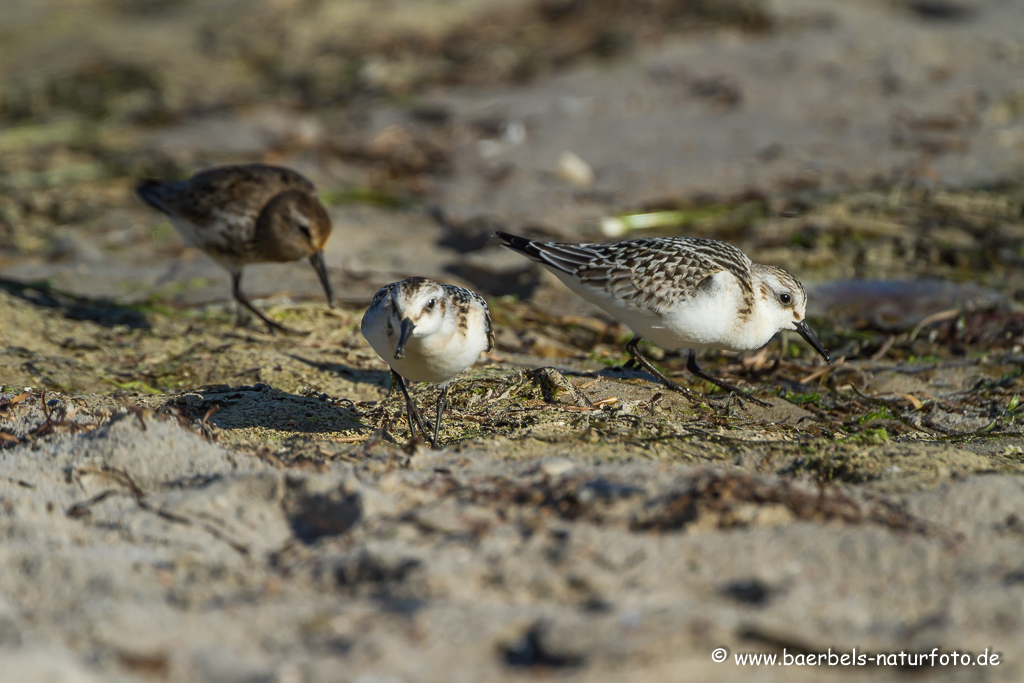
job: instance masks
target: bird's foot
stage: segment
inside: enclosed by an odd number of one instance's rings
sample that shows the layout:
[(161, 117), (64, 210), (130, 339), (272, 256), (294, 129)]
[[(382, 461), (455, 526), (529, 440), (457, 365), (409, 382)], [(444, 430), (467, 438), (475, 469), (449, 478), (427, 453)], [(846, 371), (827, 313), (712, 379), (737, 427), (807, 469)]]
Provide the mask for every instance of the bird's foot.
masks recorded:
[(279, 333), (300, 336), (310, 335), (310, 331), (295, 330), (273, 320), (268, 317), (248, 302), (239, 302), (236, 317), (236, 326), (244, 328), (249, 328), (254, 322), (254, 316), (266, 326), (269, 334)]
[[(296, 330), (270, 320), (266, 318), (263, 322), (266, 328), (266, 334), (274, 335), (278, 333), (295, 336), (308, 336), (312, 332), (308, 330)], [(244, 323), (239, 321), (236, 326), (245, 329), (253, 329), (254, 327), (251, 320)]]
[(718, 379), (704, 372), (697, 363), (694, 353), (691, 350), (687, 363), (687, 370), (693, 375), (725, 391), (729, 395), (734, 396), (739, 400), (742, 406), (744, 401), (749, 401), (763, 407), (768, 408), (773, 407), (768, 403), (760, 400), (745, 392), (733, 385)]
[(683, 386), (663, 376), (657, 377), (658, 381), (666, 388), (676, 392), (682, 394), (692, 401), (701, 401), (707, 399), (708, 397)]
[(285, 326), (267, 319), (265, 322), (268, 328), (268, 333), (273, 334), (278, 332), (289, 335), (298, 336), (307, 336), (311, 334), (311, 330), (299, 330)]
[(736, 388), (731, 389), (725, 389), (725, 393), (721, 394), (709, 395), (705, 394), (704, 397), (709, 400), (718, 401), (724, 401), (734, 399), (743, 405), (748, 401), (765, 408), (771, 408), (772, 404), (768, 403), (757, 398), (748, 393)]
[(433, 437), (433, 430), (430, 425), (417, 406), (411, 401), (407, 401), (406, 405), (411, 435), (414, 440), (417, 436), (417, 429), (420, 437), (434, 448), (438, 447), (437, 442)]
[(710, 382), (724, 390), (724, 394), (706, 394), (693, 391), (666, 378), (660, 382), (667, 388), (680, 393), (693, 401), (719, 401), (735, 399), (742, 405), (749, 401), (762, 407), (769, 408), (773, 406), (732, 385)]

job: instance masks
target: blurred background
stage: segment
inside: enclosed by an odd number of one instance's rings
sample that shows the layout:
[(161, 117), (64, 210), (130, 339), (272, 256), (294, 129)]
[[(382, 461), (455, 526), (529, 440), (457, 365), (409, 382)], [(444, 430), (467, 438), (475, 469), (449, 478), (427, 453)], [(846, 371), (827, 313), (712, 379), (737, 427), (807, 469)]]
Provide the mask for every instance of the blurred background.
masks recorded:
[[(132, 196), (139, 177), (181, 178), (212, 164), (260, 161), (292, 166), (316, 182), (336, 227), (326, 255), (341, 300), (363, 303), (381, 284), (416, 273), (469, 285), (493, 296), (527, 297), (562, 314), (587, 310), (584, 304), (520, 257), (497, 248), (489, 235), (495, 228), (566, 240), (601, 240), (658, 233), (730, 239), (759, 261), (784, 265), (810, 284), (853, 278), (933, 277), (987, 285), (1015, 298), (1024, 237), (1020, 216), (1024, 139), (1024, 4), (997, 0), (6, 0), (0, 8), (0, 271), (10, 286), (28, 282), (85, 297), (183, 307), (227, 301), (229, 279), (207, 257), (185, 247), (168, 222)], [(313, 271), (298, 264), (249, 268), (245, 285), (252, 295), (314, 300), (321, 295)]]

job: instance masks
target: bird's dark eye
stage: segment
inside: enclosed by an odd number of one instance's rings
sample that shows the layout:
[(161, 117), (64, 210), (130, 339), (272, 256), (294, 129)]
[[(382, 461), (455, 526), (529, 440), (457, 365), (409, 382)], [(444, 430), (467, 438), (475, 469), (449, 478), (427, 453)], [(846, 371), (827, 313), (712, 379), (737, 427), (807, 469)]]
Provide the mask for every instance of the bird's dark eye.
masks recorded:
[(792, 297), (790, 293), (786, 292), (779, 293), (779, 300), (782, 304), (787, 305), (792, 302)]
[(312, 240), (312, 237), (310, 229), (307, 225), (299, 225), (299, 230), (307, 239)]
[(428, 302), (426, 306), (426, 310), (431, 310), (435, 307), (436, 303), (436, 299), (431, 298)]

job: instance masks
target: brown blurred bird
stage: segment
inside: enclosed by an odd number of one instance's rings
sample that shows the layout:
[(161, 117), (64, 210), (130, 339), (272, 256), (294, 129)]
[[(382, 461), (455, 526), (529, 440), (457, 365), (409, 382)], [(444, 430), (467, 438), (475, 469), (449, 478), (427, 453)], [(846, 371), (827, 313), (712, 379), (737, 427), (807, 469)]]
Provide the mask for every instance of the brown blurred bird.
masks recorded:
[[(333, 308), (333, 296), (322, 253), (332, 229), (330, 218), (317, 198), (314, 185), (306, 178), (291, 169), (260, 164), (215, 167), (198, 173), (188, 180), (164, 182), (144, 179), (135, 190), (143, 201), (167, 215), (186, 243), (203, 251), (232, 274), (232, 293), (237, 302), (253, 313), (273, 331), (293, 332), (257, 310), (240, 289), (243, 266), (252, 263), (293, 261), (308, 257), (318, 275), (329, 304)], [(244, 323), (243, 310), (239, 308), (239, 325)]]

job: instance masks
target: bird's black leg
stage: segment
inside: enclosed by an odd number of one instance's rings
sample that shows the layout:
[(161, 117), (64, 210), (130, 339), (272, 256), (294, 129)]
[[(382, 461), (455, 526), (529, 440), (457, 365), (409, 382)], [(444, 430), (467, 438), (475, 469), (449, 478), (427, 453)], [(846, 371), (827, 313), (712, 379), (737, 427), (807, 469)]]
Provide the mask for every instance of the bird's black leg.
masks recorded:
[(388, 400), (394, 394), (399, 382), (402, 380), (392, 368), (391, 371), (391, 382), (389, 387), (388, 392), (384, 400)]
[(687, 369), (691, 374), (712, 384), (735, 396), (741, 400), (749, 400), (763, 407), (771, 407), (771, 405), (754, 397), (735, 386), (718, 379), (704, 372), (697, 364), (695, 351), (691, 349), (688, 352)]
[(442, 415), (447, 405), (447, 394), (450, 386), (447, 383), (441, 390), (437, 405), (436, 421), (434, 431), (434, 439), (433, 448), (439, 448), (439, 443), (440, 443), (438, 438)]
[(415, 438), (417, 429), (425, 439), (429, 432), (422, 414), (416, 405), (410, 394), (403, 378), (392, 370), (392, 381), (395, 382), (404, 395), (406, 402), (407, 413), (411, 436)]
[[(236, 272), (232, 272), (232, 292), (236, 301), (254, 314), (267, 325), (271, 333), (278, 332), (303, 335), (308, 333), (290, 329), (270, 319), (257, 309), (242, 292), (240, 287), (242, 271), (240, 270)], [(239, 324), (242, 325), (242, 319), (239, 315)]]
[(232, 279), (232, 294), (236, 302), (236, 326), (245, 328), (248, 327), (252, 320), (252, 315), (249, 310), (253, 307), (241, 291), (241, 279), (242, 275), (241, 271), (236, 272), (232, 271), (231, 275)]
[(638, 366), (643, 368), (659, 380), (665, 387), (683, 394), (693, 400), (700, 400), (704, 397), (676, 383), (655, 368), (653, 364), (640, 353), (638, 345), (641, 340), (640, 336), (635, 336), (626, 344), (626, 349), (630, 356), (631, 362), (635, 363), (634, 367)]

